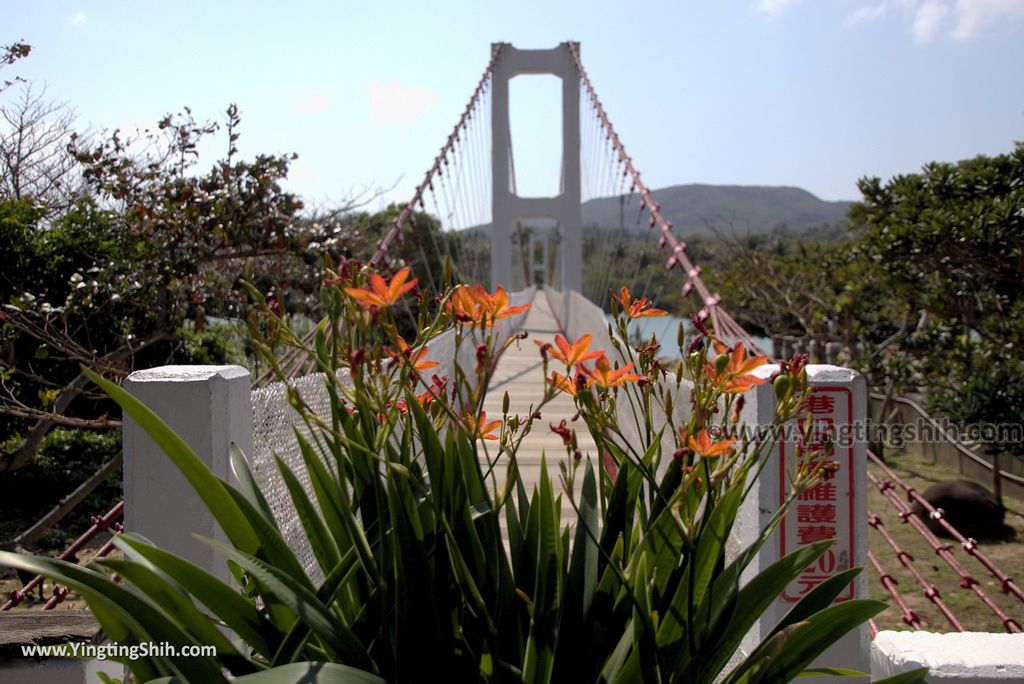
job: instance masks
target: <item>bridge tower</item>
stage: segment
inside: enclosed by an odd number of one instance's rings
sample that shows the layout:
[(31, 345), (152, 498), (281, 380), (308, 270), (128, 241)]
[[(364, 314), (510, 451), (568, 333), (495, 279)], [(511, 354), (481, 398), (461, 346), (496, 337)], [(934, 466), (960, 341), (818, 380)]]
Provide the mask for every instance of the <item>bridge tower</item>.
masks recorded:
[[(501, 51), (492, 73), (491, 107), (492, 125), (492, 215), (491, 286), (509, 285), (511, 281), (512, 225), (516, 220), (542, 218), (555, 219), (560, 240), (557, 251), (560, 262), (560, 282), (548, 283), (564, 292), (582, 290), (581, 182), (580, 178), (580, 76), (567, 42), (548, 50), (520, 50), (507, 43), (495, 43), (491, 49)], [(509, 80), (522, 74), (551, 74), (562, 80), (562, 162), (561, 193), (553, 197), (530, 198), (520, 197), (512, 191), (510, 172)]]

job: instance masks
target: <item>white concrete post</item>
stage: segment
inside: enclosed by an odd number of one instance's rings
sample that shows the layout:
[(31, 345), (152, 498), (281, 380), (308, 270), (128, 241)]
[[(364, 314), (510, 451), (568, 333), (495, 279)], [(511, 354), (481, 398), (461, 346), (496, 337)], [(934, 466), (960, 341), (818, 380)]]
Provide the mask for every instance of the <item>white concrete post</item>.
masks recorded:
[[(233, 441), (247, 454), (252, 454), (253, 427), (250, 374), (240, 366), (165, 366), (131, 373), (125, 381), (124, 388), (144, 403), (169, 425), (218, 476), (231, 482), (229, 447)], [(208, 547), (192, 537), (193, 533), (226, 541), (222, 531), (184, 477), (136, 422), (125, 416), (123, 432), (125, 513), (125, 529), (145, 536), (163, 548), (182, 556), (225, 580), (230, 579), (225, 560)]]
[[(747, 655), (803, 595), (826, 578), (852, 566), (866, 567), (868, 544), (866, 450), (867, 393), (864, 377), (852, 370), (828, 365), (808, 365), (807, 371), (809, 382), (814, 388), (810, 406), (817, 436), (831, 439), (834, 445), (832, 461), (838, 470), (791, 505), (780, 528), (748, 569), (743, 578), (745, 582), (783, 556), (801, 546), (823, 539), (834, 538), (838, 541), (818, 562), (808, 567), (763, 616), (744, 641), (742, 649)], [(795, 469), (795, 441), (791, 436), (775, 446), (765, 469), (742, 506), (733, 535), (733, 552), (750, 544), (767, 524), (790, 490), (790, 475)], [(863, 625), (829, 649), (816, 664), (850, 668), (866, 672), (870, 670), (870, 642), (867, 626)], [(749, 392), (741, 419), (748, 427), (767, 426), (774, 414), (775, 402), (773, 385), (764, 384)], [(868, 577), (866, 569), (837, 600), (868, 597)], [(765, 366), (755, 372), (765, 378), (777, 370), (778, 366)]]
[(929, 667), (928, 681), (952, 684), (1005, 684), (1024, 681), (1024, 634), (985, 633), (971, 632), (936, 633), (920, 631), (880, 631), (872, 643), (872, 675), (876, 680), (894, 676), (923, 667)]
[[(508, 44), (492, 44), (492, 50), (500, 48), (501, 53), (492, 73), (491, 108), (492, 138), (492, 223), (491, 286), (509, 286), (511, 277), (511, 254), (510, 231), (513, 220), (532, 218), (548, 218), (556, 220), (561, 241), (558, 252), (561, 265), (561, 281), (558, 285), (562, 291), (582, 291), (581, 191), (580, 172), (580, 117), (579, 74), (567, 42), (549, 50), (520, 50)], [(552, 74), (562, 79), (562, 173), (560, 194), (554, 197), (532, 198), (520, 197), (512, 192), (510, 180), (509, 94), (508, 81), (521, 74)]]

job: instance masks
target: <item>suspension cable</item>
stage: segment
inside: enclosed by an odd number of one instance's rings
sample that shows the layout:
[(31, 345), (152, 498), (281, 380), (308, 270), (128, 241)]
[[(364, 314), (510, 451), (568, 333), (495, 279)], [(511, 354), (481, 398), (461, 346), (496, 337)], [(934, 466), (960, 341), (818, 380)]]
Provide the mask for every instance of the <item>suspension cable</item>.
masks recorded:
[(501, 52), (501, 44), (494, 47), (492, 56), (471, 97), (451, 134), (447, 138), (433, 164), (416, 190), (412, 198), (406, 205), (400, 215), (396, 218), (387, 234), (379, 242), (375, 253), (369, 262), (375, 266), (381, 265), (387, 257), (389, 246), (400, 234), (403, 226), (414, 212), (414, 208), (430, 185), (433, 178), (441, 169), (458, 140), (459, 133), (466, 127), (470, 114), (476, 106), (491, 76)]
[(703, 319), (710, 318), (716, 330), (722, 337), (734, 339), (742, 342), (756, 353), (762, 352), (759, 347), (745, 330), (735, 322), (721, 306), (719, 295), (711, 293), (702, 280), (698, 271), (685, 253), (685, 244), (677, 239), (672, 232), (670, 223), (661, 214), (659, 205), (654, 201), (648, 188), (643, 182), (631, 158), (626, 152), (599, 99), (580, 60), (577, 43), (567, 42), (568, 48), (573, 58), (582, 82), (616, 154), (625, 167), (641, 197), (641, 207), (650, 210), (649, 224), (658, 226), (660, 231), (659, 246), (669, 245), (672, 254), (666, 263), (666, 268), (682, 268), (687, 275), (687, 284), (682, 291), (685, 296), (692, 288), (697, 291), (704, 305), (697, 315)]

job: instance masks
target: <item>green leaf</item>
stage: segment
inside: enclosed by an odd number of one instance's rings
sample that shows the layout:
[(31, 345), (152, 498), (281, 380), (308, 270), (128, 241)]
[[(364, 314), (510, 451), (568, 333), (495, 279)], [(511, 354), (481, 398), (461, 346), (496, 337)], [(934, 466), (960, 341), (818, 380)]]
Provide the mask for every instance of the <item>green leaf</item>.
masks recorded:
[[(200, 645), (198, 641), (179, 627), (151, 604), (124, 587), (117, 584), (101, 573), (64, 561), (10, 553), (0, 551), (0, 564), (52, 578), (81, 593), (89, 604), (95, 603), (114, 610), (121, 614), (123, 622), (130, 626), (132, 638), (128, 641), (138, 643), (151, 641), (172, 643), (177, 646)], [(195, 681), (214, 681), (221, 676), (219, 667), (214, 659), (209, 657), (187, 657), (166, 655), (148, 657), (148, 669), (169, 670)]]
[(329, 532), (297, 478), (283, 460), (275, 455), (275, 461), (289, 494), (310, 545), (312, 551), (325, 577), (340, 562), (340, 554), (334, 539)]
[[(354, 550), (350, 549), (340, 561), (337, 566), (327, 573), (326, 579), (317, 591), (315, 598), (326, 606), (332, 605), (340, 591), (344, 591), (344, 586), (348, 583), (357, 567), (357, 556)], [(302, 655), (303, 646), (307, 643), (311, 630), (309, 623), (298, 619), (294, 624), (279, 647), (271, 662), (274, 667), (290, 662), (297, 661)]]
[(115, 543), (126, 552), (146, 559), (179, 584), (243, 639), (254, 650), (265, 658), (272, 657), (278, 646), (281, 638), (280, 634), (244, 596), (212, 574), (182, 558), (155, 546), (135, 534), (125, 533), (115, 537)]
[(266, 519), (276, 526), (276, 522), (273, 513), (262, 492), (256, 482), (249, 465), (247, 457), (233, 441), (229, 448), (230, 462), (233, 474), (238, 482), (238, 488), (263, 514)]
[(527, 646), (522, 669), (524, 682), (549, 682), (551, 677), (558, 637), (558, 619), (562, 588), (562, 551), (560, 541), (560, 512), (547, 471), (546, 458), (542, 455), (539, 489), (535, 493), (532, 506), (539, 509), (537, 524), (537, 569), (533, 600), (534, 607)]
[(831, 667), (819, 667), (817, 668), (810, 668), (806, 669), (797, 676), (798, 679), (821, 676), (846, 677), (869, 677), (869, 674), (855, 669)]
[[(102, 592), (89, 590), (85, 591), (78, 589), (86, 600), (92, 613), (110, 640), (118, 643), (127, 644), (139, 643), (141, 629), (132, 617), (128, 614), (112, 599)], [(29, 572), (33, 575), (39, 574), (60, 580), (73, 588), (78, 588), (65, 580), (61, 574), (41, 573), (37, 565), (21, 565), (27, 561), (36, 559), (31, 556), (0, 551), (0, 565)], [(137, 676), (148, 679), (164, 674), (171, 670), (166, 664), (154, 658), (145, 657), (133, 662), (132, 667)], [(110, 582), (109, 578), (101, 575), (102, 579)]]
[(212, 539), (197, 536), (196, 538), (218, 550), (253, 576), (265, 590), (286, 606), (320, 638), (325, 648), (335, 653), (337, 658), (358, 667), (376, 669), (372, 659), (360, 641), (347, 626), (341, 624), (305, 585), (280, 569), (268, 565), (259, 559)]
[(597, 586), (599, 561), (599, 548), (596, 541), (600, 535), (596, 480), (592, 462), (588, 458), (585, 466), (575, 538), (573, 544), (571, 564), (571, 575), (573, 583), (579, 590), (582, 603), (580, 612), (584, 619), (589, 612)]
[(314, 588), (313, 584), (299, 562), (294, 552), (274, 525), (265, 519), (262, 515), (244, 495), (231, 486), (226, 486), (227, 493), (234, 499), (238, 506), (259, 536), (261, 541), (258, 551), (252, 555), (263, 558), (272, 566), (306, 586), (311, 592)]
[[(219, 658), (241, 657), (237, 650), (223, 635), (209, 618), (196, 608), (189, 598), (163, 576), (146, 565), (137, 561), (107, 558), (96, 561), (97, 564), (118, 574), (138, 589), (155, 605), (176, 622), (178, 626), (192, 634), (198, 642), (216, 647)], [(251, 663), (248, 671), (252, 670)], [(232, 668), (235, 673), (240, 673)]]
[(348, 547), (351, 542), (341, 502), (340, 487), (309, 442), (298, 429), (294, 428), (294, 433), (321, 514), (339, 549)]
[(395, 680), (414, 680), (423, 662), (434, 661), (439, 664), (449, 657), (443, 650), (449, 645), (451, 627), (440, 618), (431, 588), (434, 580), (415, 504), (406, 479), (389, 474), (388, 489), (388, 510), (391, 522), (391, 531), (383, 545), (386, 554), (392, 555), (395, 568), (392, 584), (396, 606), (392, 632), (395, 653), (404, 654), (396, 663)]
[(768, 636), (770, 636), (790, 625), (808, 619), (814, 614), (829, 607), (863, 569), (855, 567), (836, 574), (823, 581), (806, 594), (784, 617)]
[[(331, 475), (324, 463), (297, 428), (294, 432), (322, 515), (328, 528), (334, 537), (338, 549), (342, 550), (354, 546), (359, 554), (362, 566), (372, 580), (379, 586), (383, 581), (380, 576), (376, 561), (362, 528), (356, 519), (346, 487), (339, 484)], [(343, 411), (343, 419), (351, 418)], [(343, 467), (339, 463), (339, 471)]]
[[(885, 602), (865, 599), (855, 599), (832, 605), (809, 618), (777, 634), (773, 639), (786, 635), (780, 653), (772, 658), (757, 681), (768, 682), (787, 681), (794, 678), (827, 648), (848, 632), (888, 607)], [(757, 647), (748, 660), (755, 661), (760, 657), (761, 647)]]
[[(722, 495), (708, 517), (707, 523), (700, 535), (695, 553), (689, 561), (659, 627), (657, 638), (660, 646), (672, 648), (676, 670), (682, 670), (702, 649), (699, 632), (707, 631), (713, 623), (711, 616), (715, 608), (725, 605), (738, 587), (738, 576), (732, 579), (731, 585), (722, 585), (718, 581), (707, 602), (704, 597), (725, 549), (725, 544), (742, 499), (742, 486), (734, 486)], [(692, 626), (696, 632), (687, 636), (687, 630)], [(696, 650), (689, 648), (691, 639), (696, 646)]]
[[(736, 651), (747, 632), (790, 583), (833, 544), (831, 539), (798, 548), (764, 569), (739, 590), (734, 601), (739, 609), (721, 619), (728, 619), (727, 625), (712, 632), (718, 634), (709, 651), (700, 658), (701, 662), (697, 664), (702, 674), (711, 677), (716, 676)], [(795, 616), (803, 614), (807, 617), (829, 605), (837, 594), (828, 597), (838, 582), (842, 582), (837, 592), (848, 584), (849, 580), (844, 581), (848, 572), (855, 576), (860, 569), (851, 569), (835, 582), (824, 582), (806, 596), (807, 604), (799, 603), (791, 614)], [(765, 639), (770, 637), (794, 621), (790, 621), (776, 627)], [(711, 610), (712, 619), (717, 619), (717, 611)], [(720, 593), (718, 599), (723, 602), (727, 598)]]
[(708, 523), (700, 536), (697, 549), (691, 567), (695, 570), (694, 601), (697, 605), (703, 600), (704, 594), (713, 576), (715, 568), (724, 549), (742, 500), (742, 486), (733, 486), (722, 495), (711, 513)]

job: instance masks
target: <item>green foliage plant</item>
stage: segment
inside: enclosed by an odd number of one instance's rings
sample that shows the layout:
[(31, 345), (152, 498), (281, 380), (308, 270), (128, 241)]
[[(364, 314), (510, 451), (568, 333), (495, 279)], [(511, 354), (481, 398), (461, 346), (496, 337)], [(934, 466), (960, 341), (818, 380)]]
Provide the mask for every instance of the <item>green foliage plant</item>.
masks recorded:
[[(846, 670), (808, 670), (811, 662), (839, 637), (885, 607), (871, 600), (835, 601), (859, 570), (848, 570), (808, 592), (745, 659), (731, 662), (743, 637), (789, 582), (826, 550), (830, 541), (799, 548), (743, 584), (739, 579), (780, 522), (782, 509), (754, 542), (733, 557), (725, 551), (742, 499), (767, 463), (783, 423), (806, 425), (808, 386), (802, 358), (786, 364), (773, 382), (778, 404), (772, 424), (757, 438), (740, 433), (737, 415), (745, 393), (760, 381), (750, 373), (766, 360), (726, 346), (705, 328), (682, 350), (681, 372), (672, 375), (656, 361), (653, 338), (626, 363), (613, 363), (586, 338), (540, 346), (547, 381), (525, 414), (512, 413), (507, 398), (500, 419), (483, 412), (485, 391), (504, 352), (526, 335), (501, 330), (526, 306), (511, 306), (506, 293), (461, 284), (431, 298), (404, 269), (387, 277), (349, 262), (328, 277), (320, 295), (328, 315), (307, 350), (319, 364), (330, 399), (330, 415), (315, 415), (294, 389), (287, 396), (310, 430), (295, 432), (313, 494), (281, 460), (277, 462), (324, 579), (314, 584), (283, 536), (241, 452), (233, 448), (234, 486), (214, 475), (160, 419), (125, 391), (94, 374), (93, 380), (151, 435), (187, 478), (227, 534), (228, 544), (202, 539), (222, 553), (236, 580), (234, 587), (131, 532), (117, 536), (126, 559), (103, 559), (86, 568), (46, 559), (3, 553), (0, 563), (53, 577), (82, 594), (112, 641), (217, 645), (218, 656), (185, 658), (153, 654), (127, 663), (138, 680), (209, 682), (226, 675), (246, 682), (379, 681), (780, 682), (808, 673), (851, 674)], [(573, 396), (580, 417), (570, 425), (551, 426), (566, 442), (555, 479), (543, 468), (538, 482), (528, 490), (515, 457), (525, 437), (541, 424), (544, 407), (562, 391)], [(259, 347), (305, 346), (268, 307), (252, 327)], [(440, 378), (428, 354), (445, 334), (476, 361)], [(684, 373), (693, 379), (688, 418), (658, 428), (653, 411), (672, 416)], [(820, 466), (804, 465), (791, 474), (790, 501), (820, 479)], [(406, 307), (418, 310), (418, 339), (408, 342), (399, 336), (396, 319)], [(621, 329), (649, 309), (623, 292), (616, 325)], [(599, 464), (578, 451), (575, 430), (588, 430), (603, 457)], [(645, 427), (638, 440), (624, 438), (620, 407)], [(807, 453), (806, 465), (823, 461)]]

